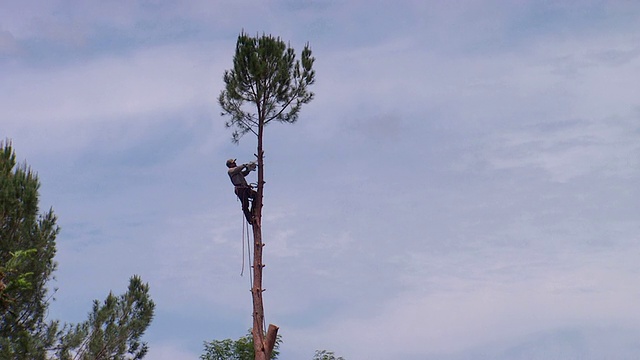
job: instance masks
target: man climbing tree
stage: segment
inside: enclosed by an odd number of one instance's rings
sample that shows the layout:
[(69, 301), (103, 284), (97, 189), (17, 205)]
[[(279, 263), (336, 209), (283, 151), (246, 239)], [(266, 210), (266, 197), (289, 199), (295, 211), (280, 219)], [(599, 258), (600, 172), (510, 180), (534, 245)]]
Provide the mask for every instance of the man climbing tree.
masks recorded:
[(256, 360), (268, 360), (276, 341), (278, 328), (274, 325), (270, 325), (265, 338), (264, 327), (264, 313), (262, 293), (262, 251), (263, 245), (261, 228), (264, 187), (264, 162), (263, 139), (265, 126), (273, 121), (288, 123), (293, 123), (297, 120), (302, 104), (310, 103), (314, 94), (306, 89), (315, 81), (315, 73), (312, 67), (315, 60), (307, 43), (303, 50), (300, 60), (296, 60), (294, 50), (278, 38), (268, 35), (252, 37), (243, 32), (238, 36), (232, 69), (225, 71), (223, 79), (225, 86), (218, 99), (223, 116), (230, 116), (225, 126), (234, 128), (232, 139), (237, 144), (242, 136), (250, 132), (257, 136), (257, 163), (258, 177), (257, 188), (253, 204), (253, 216), (252, 225), (254, 238), (253, 281), (252, 293), (253, 305), (253, 326), (252, 331)]
[[(256, 166), (256, 163), (250, 163), (237, 166), (236, 159), (230, 159), (226, 161), (226, 165), (228, 168), (228, 174), (232, 183), (234, 186), (234, 192), (240, 200), (242, 204), (242, 209), (248, 223), (252, 225), (253, 221), (255, 200), (257, 193), (247, 182), (245, 178), (250, 172), (255, 170)], [(251, 199), (251, 210), (249, 210), (249, 203)]]

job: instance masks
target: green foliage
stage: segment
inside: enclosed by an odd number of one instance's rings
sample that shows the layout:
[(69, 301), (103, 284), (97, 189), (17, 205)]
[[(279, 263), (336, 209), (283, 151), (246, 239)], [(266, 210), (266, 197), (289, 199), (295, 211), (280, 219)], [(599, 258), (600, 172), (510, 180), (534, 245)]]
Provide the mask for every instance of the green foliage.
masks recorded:
[(44, 359), (47, 347), (51, 346), (55, 332), (55, 323), (44, 323), (48, 307), (48, 289), (46, 285), (57, 265), (53, 260), (56, 250), (54, 241), (59, 231), (52, 209), (40, 215), (38, 205), (40, 184), (36, 174), (26, 165), (17, 165), (16, 156), (9, 141), (0, 142), (0, 261), (2, 265), (0, 305), (0, 359)]
[[(235, 341), (231, 339), (219, 340), (212, 340), (214, 341), (204, 343), (204, 353), (199, 358), (203, 360), (254, 360), (254, 344), (251, 332), (249, 330), (249, 333)], [(279, 334), (270, 359), (277, 359), (279, 353), (278, 349), (282, 341)]]
[(4, 266), (0, 265), (0, 310), (4, 310), (8, 305), (15, 300), (10, 298), (5, 294), (5, 289), (10, 293), (13, 289), (24, 290), (31, 289), (33, 285), (29, 278), (33, 276), (33, 272), (27, 272), (21, 273), (17, 270), (24, 267), (22, 264), (37, 253), (37, 249), (31, 249), (27, 250), (20, 250), (10, 253), (11, 257)]
[(128, 291), (120, 296), (115, 296), (111, 292), (101, 305), (97, 300), (94, 300), (93, 311), (89, 314), (89, 318), (86, 322), (73, 326), (67, 326), (58, 349), (58, 355), (61, 360), (67, 360), (76, 359), (85, 360), (112, 359), (116, 360), (133, 359), (142, 359), (146, 354), (148, 350), (147, 344), (139, 340), (152, 321), (155, 305), (148, 294), (149, 288), (148, 284), (144, 284), (138, 276), (134, 276), (130, 280)]
[(40, 215), (38, 206), (40, 185), (37, 176), (25, 165), (18, 166), (11, 144), (0, 142), (0, 359), (23, 360), (46, 360), (55, 355), (62, 360), (76, 359), (85, 360), (107, 359), (111, 360), (140, 359), (147, 353), (147, 345), (139, 341), (153, 316), (154, 305), (148, 294), (149, 287), (137, 277), (132, 277), (127, 293), (119, 297), (110, 294), (101, 306), (96, 300), (88, 321), (77, 325), (66, 325), (61, 332), (57, 321), (45, 323), (50, 297), (47, 286), (56, 267), (53, 258), (56, 252), (55, 239), (59, 231), (53, 210)]
[[(250, 330), (249, 333), (235, 341), (231, 339), (220, 340), (216, 340), (204, 343), (204, 353), (200, 357), (201, 360), (254, 360), (254, 353), (253, 338)], [(346, 360), (342, 357), (336, 357), (334, 352), (325, 350), (316, 350), (312, 360)], [(279, 334), (272, 354), (271, 359), (277, 359), (279, 352), (278, 350), (282, 340)]]
[(346, 360), (342, 357), (336, 357), (334, 353), (334, 352), (323, 350), (316, 350), (316, 351), (312, 360)]
[[(242, 32), (237, 39), (236, 50), (233, 62), (233, 69), (224, 72), (225, 88), (219, 96), (218, 101), (223, 111), (221, 115), (227, 115), (232, 118), (226, 122), (226, 127), (234, 127), (233, 141), (237, 143), (244, 134), (251, 132), (257, 136), (260, 129), (273, 120), (290, 123), (296, 122), (302, 104), (310, 102), (314, 95), (307, 87), (315, 82), (315, 72), (312, 68), (315, 59), (307, 43), (301, 54), (301, 60), (296, 60), (294, 50), (281, 40), (270, 35), (263, 35), (259, 37), (252, 37)], [(249, 102), (249, 109), (245, 106)]]

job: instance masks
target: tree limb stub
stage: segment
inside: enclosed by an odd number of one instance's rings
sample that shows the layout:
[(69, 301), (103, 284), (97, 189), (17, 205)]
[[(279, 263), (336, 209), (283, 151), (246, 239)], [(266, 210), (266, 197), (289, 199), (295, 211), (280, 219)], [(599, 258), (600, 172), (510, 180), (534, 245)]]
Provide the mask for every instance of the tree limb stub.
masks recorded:
[(265, 339), (265, 347), (267, 358), (268, 359), (270, 359), (274, 347), (276, 343), (277, 335), (279, 328), (279, 327), (273, 324), (270, 324), (268, 328), (267, 333)]

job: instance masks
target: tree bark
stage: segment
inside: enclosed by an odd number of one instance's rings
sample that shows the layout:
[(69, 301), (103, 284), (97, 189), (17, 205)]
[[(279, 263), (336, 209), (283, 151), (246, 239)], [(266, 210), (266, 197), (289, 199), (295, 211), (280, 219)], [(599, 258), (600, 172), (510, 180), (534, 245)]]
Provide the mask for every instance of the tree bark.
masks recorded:
[(252, 225), (254, 238), (254, 259), (253, 263), (254, 273), (252, 293), (253, 305), (253, 326), (252, 333), (254, 342), (255, 360), (268, 360), (273, 346), (269, 351), (266, 346), (264, 330), (264, 326), (265, 322), (264, 317), (263, 292), (262, 285), (262, 274), (264, 266), (262, 262), (262, 253), (263, 247), (261, 227), (262, 209), (264, 182), (264, 156), (262, 139), (264, 126), (263, 122), (261, 121), (258, 128), (258, 145), (257, 149), (258, 173), (258, 181), (257, 194), (254, 206), (254, 220)]
[(266, 335), (265, 342), (266, 355), (267, 359), (270, 359), (273, 350), (277, 340), (277, 335), (279, 328), (278, 326), (271, 324), (270, 324)]

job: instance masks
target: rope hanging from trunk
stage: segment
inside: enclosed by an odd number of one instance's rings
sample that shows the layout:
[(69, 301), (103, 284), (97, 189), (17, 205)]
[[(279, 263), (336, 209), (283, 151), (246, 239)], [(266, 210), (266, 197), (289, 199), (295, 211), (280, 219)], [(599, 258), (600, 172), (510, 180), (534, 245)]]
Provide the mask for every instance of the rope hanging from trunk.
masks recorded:
[[(244, 215), (242, 215), (242, 262), (241, 276), (243, 276), (245, 267), (245, 238), (246, 238), (247, 248), (246, 252), (249, 264), (251, 264), (252, 261), (251, 256), (251, 248), (250, 244), (251, 240), (250, 233), (250, 228), (249, 224), (244, 217)], [(249, 274), (250, 282), (251, 287), (253, 287), (253, 275), (251, 270), (252, 266), (248, 265)], [(246, 232), (246, 237), (245, 236)]]

